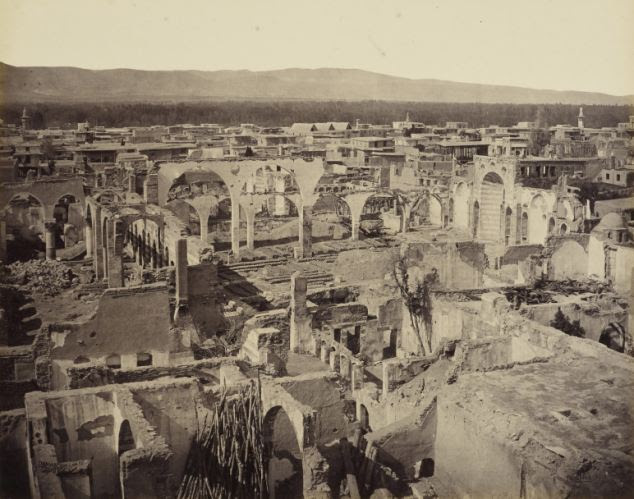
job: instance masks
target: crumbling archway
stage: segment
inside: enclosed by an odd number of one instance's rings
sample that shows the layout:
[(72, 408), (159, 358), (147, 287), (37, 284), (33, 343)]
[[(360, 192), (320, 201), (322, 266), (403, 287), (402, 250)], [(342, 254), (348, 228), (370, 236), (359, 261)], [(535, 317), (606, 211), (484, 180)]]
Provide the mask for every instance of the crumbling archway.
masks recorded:
[(263, 420), (262, 430), (265, 455), (267, 461), (268, 481), (271, 498), (291, 498), (303, 496), (303, 478), (302, 449), (290, 418), (282, 406), (274, 406), (266, 414)]
[(42, 202), (36, 197), (28, 193), (16, 193), (9, 201), (2, 211), (5, 215), (7, 235), (7, 263), (21, 259), (31, 259), (39, 252), (44, 251), (45, 247), (44, 240), (44, 223), (45, 211)]
[(548, 234), (548, 227), (546, 217), (546, 202), (544, 198), (541, 194), (537, 194), (532, 199), (528, 208), (528, 242), (532, 244), (543, 244)]
[(350, 223), (351, 212), (348, 203), (340, 196), (332, 192), (322, 192), (313, 206), (312, 220), (313, 226), (313, 238), (314, 242), (320, 242), (330, 240), (343, 240), (351, 237), (351, 231), (348, 227)]
[(603, 331), (599, 339), (600, 343), (615, 351), (623, 353), (625, 349), (625, 331), (622, 325), (615, 322), (608, 325)]
[(439, 199), (435, 195), (430, 195), (428, 203), (429, 215), (429, 221), (432, 225), (441, 226), (443, 225), (442, 209), (442, 205)]
[(482, 182), (480, 192), (480, 217), (479, 238), (485, 240), (496, 241), (500, 240), (501, 216), (501, 207), (504, 201), (504, 185), (503, 180), (500, 175), (494, 172), (488, 172), (485, 176)]

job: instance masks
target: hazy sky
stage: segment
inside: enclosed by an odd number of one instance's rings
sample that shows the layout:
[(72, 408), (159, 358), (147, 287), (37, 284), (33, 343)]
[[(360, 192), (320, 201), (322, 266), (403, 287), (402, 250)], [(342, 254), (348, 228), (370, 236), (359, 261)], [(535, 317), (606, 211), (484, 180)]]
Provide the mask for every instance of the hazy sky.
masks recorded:
[(260, 69), (336, 67), (356, 68), (412, 78), (430, 78), (542, 88), (598, 91), (615, 94), (634, 94), (634, 0), (438, 0), (382, 0), (280, 0), (226, 1), (197, 0), (0, 0), (0, 61), (15, 65), (76, 66), (95, 69), (124, 67), (142, 69)]

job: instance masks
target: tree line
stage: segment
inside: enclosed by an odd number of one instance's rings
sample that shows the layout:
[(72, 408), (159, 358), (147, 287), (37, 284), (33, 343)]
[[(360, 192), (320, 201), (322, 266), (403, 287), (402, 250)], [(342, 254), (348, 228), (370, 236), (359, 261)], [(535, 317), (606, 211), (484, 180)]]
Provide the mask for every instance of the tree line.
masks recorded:
[[(544, 127), (559, 124), (576, 124), (579, 107), (575, 105), (557, 104), (502, 104), (360, 101), (290, 101), (238, 101), (174, 102), (152, 103), (147, 102), (125, 103), (92, 102), (70, 103), (5, 103), (0, 109), (0, 117), (7, 123), (19, 124), (23, 108), (27, 108), (33, 128), (40, 129), (51, 127), (75, 127), (76, 123), (88, 121), (92, 124), (110, 127), (213, 123), (229, 126), (244, 123), (252, 123), (263, 126), (287, 126), (295, 122), (313, 122), (342, 121), (354, 124), (358, 118), (361, 123), (389, 124), (393, 121), (403, 121), (408, 112), (412, 121), (443, 125), (447, 121), (467, 121), (472, 128), (490, 125), (509, 126), (521, 121), (536, 121)], [(615, 126), (620, 122), (628, 121), (628, 116), (634, 114), (634, 106), (589, 105), (584, 107), (585, 123), (587, 127)]]

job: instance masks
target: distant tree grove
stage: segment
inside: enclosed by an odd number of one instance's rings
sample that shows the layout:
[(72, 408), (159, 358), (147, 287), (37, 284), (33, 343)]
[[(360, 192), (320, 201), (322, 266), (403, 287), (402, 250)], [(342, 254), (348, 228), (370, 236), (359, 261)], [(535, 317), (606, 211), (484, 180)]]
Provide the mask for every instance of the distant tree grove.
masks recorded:
[[(32, 126), (36, 129), (73, 126), (77, 123), (87, 121), (94, 125), (101, 125), (110, 127), (213, 123), (228, 125), (238, 125), (242, 123), (253, 123), (264, 126), (286, 126), (296, 122), (314, 122), (341, 121), (354, 123), (358, 118), (362, 123), (389, 124), (393, 121), (403, 121), (408, 111), (411, 120), (432, 124), (443, 124), (447, 121), (467, 121), (472, 128), (487, 125), (509, 126), (521, 121), (536, 121), (543, 126), (551, 126), (557, 124), (576, 124), (579, 107), (575, 105), (566, 105), (449, 103), (374, 101), (229, 101), (134, 103), (83, 102), (73, 103), (6, 103), (0, 107), (0, 117), (7, 123), (19, 124), (22, 111), (25, 106), (32, 118)], [(615, 126), (620, 122), (628, 121), (628, 116), (634, 114), (634, 106), (584, 105), (584, 112), (587, 127)]]

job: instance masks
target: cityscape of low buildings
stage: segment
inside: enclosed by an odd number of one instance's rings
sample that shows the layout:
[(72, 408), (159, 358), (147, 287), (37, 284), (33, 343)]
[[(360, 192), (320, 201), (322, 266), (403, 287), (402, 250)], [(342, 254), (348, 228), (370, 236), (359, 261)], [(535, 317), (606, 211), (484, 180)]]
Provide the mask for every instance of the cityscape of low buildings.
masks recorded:
[(580, 108), (576, 123), (546, 127), (531, 121), (475, 128), (460, 120), (434, 124), (405, 118), (390, 125), (340, 122), (291, 123), (276, 126), (166, 123), (162, 126), (110, 128), (84, 122), (72, 127), (35, 130), (26, 107), (18, 124), (0, 124), (0, 497), (48, 497), (257, 497), (627, 497), (634, 489), (634, 390), (634, 119), (596, 130), (584, 126), (589, 113)]

